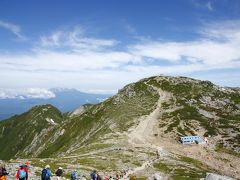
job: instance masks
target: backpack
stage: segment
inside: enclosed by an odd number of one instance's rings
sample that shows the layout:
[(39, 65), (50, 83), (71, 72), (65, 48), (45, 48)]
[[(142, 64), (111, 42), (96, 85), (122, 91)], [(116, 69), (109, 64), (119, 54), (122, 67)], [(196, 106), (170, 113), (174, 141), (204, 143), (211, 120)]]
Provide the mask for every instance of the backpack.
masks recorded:
[(19, 174), (19, 178), (21, 178), (21, 179), (26, 177), (27, 174), (26, 173), (25, 169), (20, 169)]
[(71, 180), (76, 180), (77, 179), (77, 175), (76, 172), (72, 172), (71, 175)]
[(46, 179), (47, 175), (47, 171), (48, 170), (44, 169), (42, 171), (42, 179)]
[(43, 169), (42, 172), (42, 179), (45, 179), (43, 180), (48, 179), (50, 178), (50, 176), (49, 171), (47, 169)]
[(55, 174), (57, 175), (55, 176), (60, 176), (58, 177), (62, 176), (63, 171), (60, 169), (58, 169)]
[(93, 171), (90, 175), (91, 176), (91, 180), (95, 180), (96, 179), (96, 175)]

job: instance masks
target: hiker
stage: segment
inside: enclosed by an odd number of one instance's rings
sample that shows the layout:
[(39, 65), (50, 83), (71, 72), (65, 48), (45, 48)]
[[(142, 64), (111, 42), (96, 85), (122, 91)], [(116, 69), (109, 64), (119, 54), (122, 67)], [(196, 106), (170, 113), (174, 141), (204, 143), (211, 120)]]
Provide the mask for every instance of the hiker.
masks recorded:
[(157, 159), (161, 158), (160, 157), (160, 155), (159, 150), (156, 150)]
[(8, 173), (7, 172), (4, 164), (1, 164), (0, 169), (0, 180), (6, 180), (6, 175), (8, 175)]
[(78, 175), (76, 170), (74, 170), (71, 174), (71, 180), (77, 180), (78, 179)]
[(27, 180), (28, 178), (28, 171), (26, 167), (25, 168), (24, 164), (20, 164), (18, 171), (17, 170), (16, 178), (20, 180)]
[(122, 179), (124, 175), (123, 169), (121, 172), (120, 170), (120, 179)]
[(101, 180), (101, 177), (97, 171), (97, 180)]
[(55, 174), (56, 174), (57, 178), (57, 180), (61, 180), (62, 174), (63, 176), (63, 171), (62, 167), (59, 167)]
[(48, 165), (46, 165), (44, 169), (43, 168), (41, 176), (42, 180), (51, 180), (52, 172), (51, 174), (50, 166)]
[(91, 180), (97, 180), (97, 174), (96, 170), (93, 170), (93, 171), (90, 175)]

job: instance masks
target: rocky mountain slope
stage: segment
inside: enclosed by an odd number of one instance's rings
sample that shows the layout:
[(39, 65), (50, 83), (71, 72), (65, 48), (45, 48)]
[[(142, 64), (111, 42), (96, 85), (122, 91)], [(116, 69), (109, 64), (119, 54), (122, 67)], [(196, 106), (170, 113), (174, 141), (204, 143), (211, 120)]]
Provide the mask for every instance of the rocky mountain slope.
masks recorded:
[[(0, 159), (21, 158), (31, 158), (32, 166), (41, 167), (48, 163), (54, 167), (62, 165), (67, 171), (73, 169), (81, 169), (81, 173), (87, 173), (94, 168), (106, 173), (111, 174), (124, 169), (128, 175), (135, 175), (140, 178), (150, 177), (156, 173), (163, 177), (170, 179), (196, 179), (204, 176), (206, 172), (215, 172), (233, 177), (239, 178), (240, 170), (238, 163), (240, 159), (240, 93), (239, 89), (219, 87), (207, 81), (201, 81), (183, 77), (156, 76), (125, 86), (118, 94), (97, 105), (89, 105), (81, 107), (72, 113), (62, 115), (59, 111), (50, 105), (38, 106), (19, 116), (0, 122), (0, 147)], [(198, 135), (202, 137), (208, 137), (208, 145), (183, 145), (179, 143), (179, 137), (185, 135)]]
[(35, 156), (41, 149), (44, 149), (45, 143), (49, 140), (55, 139), (52, 135), (63, 122), (63, 116), (61, 112), (53, 106), (49, 105), (44, 105), (42, 106), (36, 106), (32, 108), (28, 112), (21, 114), (23, 115), (14, 116), (8, 120), (2, 121), (0, 123), (1, 128), (0, 141), (0, 147), (1, 145), (0, 154), (0, 159), (7, 159), (20, 156), (23, 157)]

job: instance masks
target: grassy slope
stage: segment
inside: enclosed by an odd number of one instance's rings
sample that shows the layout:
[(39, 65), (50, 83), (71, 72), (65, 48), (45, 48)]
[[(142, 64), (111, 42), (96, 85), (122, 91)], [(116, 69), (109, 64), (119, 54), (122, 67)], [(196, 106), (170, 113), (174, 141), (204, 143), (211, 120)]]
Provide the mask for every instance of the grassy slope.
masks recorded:
[[(127, 130), (134, 124), (136, 119), (153, 111), (159, 98), (157, 92), (152, 88), (153, 86), (172, 93), (176, 99), (176, 103), (180, 108), (168, 114), (163, 114), (163, 119), (159, 126), (167, 126), (163, 123), (169, 123), (165, 133), (176, 130), (177, 134), (193, 134), (191, 124), (193, 120), (198, 121), (207, 131), (205, 135), (214, 135), (220, 133), (219, 129), (227, 129), (231, 128), (234, 132), (239, 133), (239, 120), (240, 115), (231, 113), (238, 107), (234, 106), (240, 101), (240, 94), (233, 91), (229, 93), (216, 89), (212, 83), (205, 81), (200, 81), (183, 78), (176, 78), (168, 77), (168, 79), (152, 77), (127, 86), (120, 90), (118, 94), (99, 104), (91, 106), (86, 112), (79, 116), (70, 118), (65, 116), (66, 119), (62, 122), (63, 118), (60, 112), (52, 106), (52, 110), (44, 113), (40, 116), (36, 115), (43, 109), (38, 107), (32, 109), (28, 112), (21, 115), (13, 117), (9, 120), (0, 123), (0, 145), (4, 146), (0, 150), (0, 158), (4, 159), (12, 158), (18, 151), (22, 151), (26, 146), (30, 144), (35, 134), (40, 132), (49, 126), (44, 119), (48, 116), (61, 124), (52, 129), (46, 139), (47, 142), (51, 136), (53, 136), (57, 129), (64, 130), (64, 134), (58, 137), (55, 142), (49, 143), (48, 147), (42, 150), (38, 157), (46, 157), (58, 155), (60, 153), (64, 153), (71, 149), (68, 153), (72, 153), (82, 146), (89, 146), (97, 142), (107, 134), (116, 130), (122, 132)], [(211, 96), (213, 100), (220, 99), (229, 99), (230, 103), (227, 104), (229, 111), (225, 111), (225, 109), (215, 109), (201, 102), (201, 98), (205, 96)], [(217, 121), (210, 120), (199, 113), (197, 107), (210, 112), (216, 112), (220, 119)], [(239, 142), (235, 138), (229, 139), (234, 146), (239, 146)], [(166, 108), (171, 108), (171, 102), (162, 106)], [(182, 121), (185, 123), (185, 127), (179, 126)], [(196, 101), (192, 105), (188, 102), (192, 100)], [(6, 146), (7, 142), (11, 145)]]
[[(60, 111), (59, 111), (54, 107), (50, 105), (46, 105), (42, 106), (37, 106), (33, 108), (29, 111), (21, 115), (12, 117), (8, 120), (2, 121), (0, 123), (0, 159), (6, 159), (13, 158), (18, 152), (23, 153), (23, 151), (32, 141), (35, 135), (39, 133), (45, 128), (49, 128), (49, 123), (47, 123), (46, 118), (52, 118), (57, 123), (61, 123), (62, 119), (62, 116)], [(43, 109), (47, 109), (44, 112)]]
[[(102, 103), (95, 105), (79, 117), (75, 117), (70, 120), (62, 128), (66, 130), (63, 136), (59, 137), (57, 141), (49, 146), (47, 149), (40, 154), (40, 157), (47, 157), (55, 154), (55, 152), (66, 152), (72, 145), (77, 144), (76, 146), (79, 147), (82, 145), (88, 145), (92, 143), (96, 142), (106, 134), (111, 133), (112, 129), (109, 127), (112, 126), (119, 131), (124, 131), (128, 129), (133, 123), (135, 119), (141, 116), (149, 114), (153, 110), (156, 103), (158, 99), (158, 94), (143, 83), (139, 82), (133, 85), (126, 86), (118, 95), (111, 98)], [(129, 95), (128, 92), (132, 92), (137, 93), (133, 95)], [(88, 137), (86, 140), (86, 136)]]

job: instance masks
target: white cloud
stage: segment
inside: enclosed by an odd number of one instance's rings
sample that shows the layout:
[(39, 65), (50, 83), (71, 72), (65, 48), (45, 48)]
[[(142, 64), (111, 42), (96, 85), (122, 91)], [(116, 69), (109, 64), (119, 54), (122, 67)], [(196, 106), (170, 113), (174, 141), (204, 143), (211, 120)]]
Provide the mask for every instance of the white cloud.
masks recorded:
[(210, 1), (206, 3), (206, 6), (209, 11), (213, 11), (213, 8), (211, 2)]
[(127, 23), (125, 23), (125, 28), (128, 33), (136, 35), (137, 33), (136, 29), (134, 27)]
[(210, 10), (208, 11), (213, 11), (214, 10), (213, 5), (211, 0), (206, 2), (207, 1), (197, 0), (191, 0), (191, 2), (196, 8), (205, 9)]
[(212, 25), (206, 25), (200, 32), (202, 36), (198, 39), (193, 41), (181, 42), (152, 41), (144, 41), (134, 45), (129, 46), (130, 51), (133, 55), (148, 58), (152, 58), (158, 61), (168, 61), (174, 64), (182, 63), (182, 61), (187, 61), (188, 64), (192, 64), (201, 63), (206, 66), (212, 69), (219, 67), (225, 68), (226, 66), (231, 67), (237, 67), (234, 65), (239, 65), (240, 53), (239, 49), (240, 43), (240, 25), (238, 21), (234, 22), (219, 23)]
[(71, 31), (58, 31), (48, 36), (42, 36), (37, 47), (34, 47), (34, 51), (28, 54), (0, 54), (0, 76), (5, 78), (0, 78), (1, 87), (6, 88), (10, 87), (15, 88), (31, 87), (48, 88), (58, 87), (75, 88), (85, 91), (98, 92), (112, 92), (131, 82), (136, 81), (142, 78), (154, 75), (163, 74), (180, 75), (189, 74), (197, 72), (209, 72), (213, 70), (240, 69), (240, 21), (228, 21), (228, 22), (205, 24), (199, 31), (199, 37), (191, 41), (176, 42), (172, 41), (139, 40), (136, 44), (127, 44), (128, 50), (116, 50), (118, 40), (101, 39), (86, 36), (84, 31), (79, 28)]
[(199, 33), (205, 38), (213, 41), (224, 42), (229, 42), (231, 41), (236, 43), (236, 41), (238, 45), (240, 41), (240, 21), (236, 20), (232, 21), (217, 22), (211, 23), (205, 23), (204, 27), (200, 29)]
[(18, 39), (19, 40), (23, 41), (26, 40), (26, 36), (25, 38), (21, 33), (21, 29), (20, 26), (18, 26), (9, 22), (1, 21), (0, 19), (0, 27), (4, 28), (8, 30), (14, 34)]
[(54, 32), (49, 36), (44, 36), (40, 37), (40, 44), (42, 48), (50, 48), (48, 47), (55, 48), (68, 48), (72, 51), (86, 50), (102, 50), (103, 48), (115, 46), (118, 42), (116, 40), (110, 39), (104, 39), (90, 38), (85, 35), (85, 31), (84, 29), (79, 27), (75, 27), (72, 31), (66, 30), (61, 30)]
[(77, 53), (56, 52), (50, 51), (43, 51), (45, 52), (40, 52), (32, 56), (19, 56), (21, 55), (14, 56), (10, 55), (0, 56), (1, 65), (0, 63), (0, 69), (4, 70), (23, 71), (55, 71), (78, 72), (86, 70), (95, 70), (109, 68), (117, 68), (123, 64), (127, 64), (130, 61), (134, 61), (134, 57), (130, 54), (125, 52), (111, 51), (101, 52), (89, 51), (85, 51)]
[(21, 89), (17, 88), (19, 89), (0, 89), (0, 99), (21, 99), (36, 98), (45, 99), (54, 98), (55, 96), (55, 94), (51, 91), (47, 89), (43, 88), (25, 88)]

